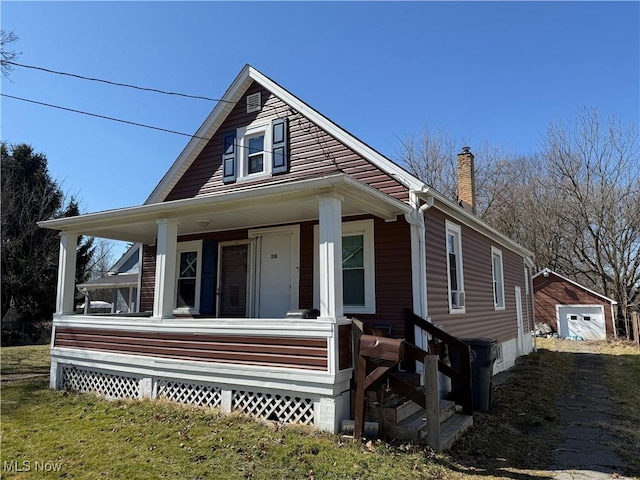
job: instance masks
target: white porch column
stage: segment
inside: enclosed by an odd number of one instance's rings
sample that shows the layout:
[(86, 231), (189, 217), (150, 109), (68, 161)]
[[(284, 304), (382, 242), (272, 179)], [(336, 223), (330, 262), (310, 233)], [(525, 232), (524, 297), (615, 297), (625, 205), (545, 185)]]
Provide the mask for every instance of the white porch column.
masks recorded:
[(155, 281), (154, 296), (153, 319), (172, 318), (176, 295), (176, 255), (177, 239), (178, 221), (173, 219), (161, 219), (157, 221), (158, 227)]
[(319, 241), (320, 317), (338, 318), (343, 316), (343, 291), (342, 268), (342, 223), (341, 214), (342, 198), (337, 195), (331, 194), (319, 197)]
[(74, 301), (75, 293), (75, 281), (77, 250), (78, 234), (71, 232), (60, 232), (60, 242), (58, 275), (56, 305), (55, 316), (74, 313), (75, 309)]

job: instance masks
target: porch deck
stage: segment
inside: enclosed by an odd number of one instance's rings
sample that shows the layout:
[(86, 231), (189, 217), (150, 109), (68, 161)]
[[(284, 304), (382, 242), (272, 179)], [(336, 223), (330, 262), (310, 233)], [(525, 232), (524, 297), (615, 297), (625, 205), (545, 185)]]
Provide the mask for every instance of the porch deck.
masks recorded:
[(280, 421), (313, 424), (324, 430), (335, 432), (344, 416), (349, 414), (349, 390), (352, 373), (351, 321), (347, 319), (263, 319), (249, 318), (227, 319), (157, 319), (145, 317), (86, 315), (63, 315), (55, 319), (52, 340), (51, 387), (93, 392), (112, 398), (165, 398), (186, 403), (220, 407), (227, 412), (237, 408), (249, 414)]

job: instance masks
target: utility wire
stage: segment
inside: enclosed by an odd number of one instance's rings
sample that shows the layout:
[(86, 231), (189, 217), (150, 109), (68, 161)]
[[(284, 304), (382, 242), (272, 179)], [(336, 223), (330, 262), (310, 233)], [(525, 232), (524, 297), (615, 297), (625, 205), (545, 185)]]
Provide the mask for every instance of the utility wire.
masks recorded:
[(58, 75), (67, 76), (79, 79), (103, 83), (116, 86), (129, 88), (146, 91), (189, 98), (217, 102), (236, 103), (238, 102), (229, 101), (220, 99), (216, 99), (204, 96), (193, 95), (176, 92), (166, 91), (153, 88), (144, 87), (101, 79), (65, 72), (58, 71), (36, 66), (23, 64), (11, 61), (4, 62), (11, 65), (29, 69), (39, 70), (44, 72)]
[(70, 108), (51, 104), (6, 94), (0, 93), (1, 96), (21, 101), (75, 113), (94, 117), (132, 125), (164, 132), (195, 138), (201, 139), (209, 141), (211, 139), (203, 137), (163, 128), (126, 120), (116, 118)]
[[(17, 100), (38, 105), (93, 117), (117, 122), (140, 127), (187, 137), (201, 139), (216, 145), (223, 145), (223, 141), (214, 141), (210, 138), (195, 135), (164, 128), (117, 118), (89, 112), (61, 106), (38, 101), (21, 97), (0, 93), (0, 96)], [(241, 145), (234, 143), (235, 146), (241, 148), (250, 149), (249, 145)], [(272, 153), (274, 151), (262, 150), (267, 153)]]

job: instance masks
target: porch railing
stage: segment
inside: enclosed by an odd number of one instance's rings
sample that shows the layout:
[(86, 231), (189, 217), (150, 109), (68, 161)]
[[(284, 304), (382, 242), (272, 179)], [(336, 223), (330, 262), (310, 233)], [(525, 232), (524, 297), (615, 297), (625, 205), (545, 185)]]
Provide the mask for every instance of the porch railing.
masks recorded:
[[(438, 359), (438, 371), (451, 379), (452, 382), (459, 387), (461, 397), (459, 400), (464, 414), (471, 415), (473, 410), (473, 401), (470, 346), (463, 342), (434, 325), (426, 321), (408, 309), (405, 309), (405, 330), (407, 337), (407, 343), (404, 348), (409, 350), (416, 349), (415, 355), (419, 354), (420, 349), (415, 347), (414, 328), (416, 326), (430, 334), (432, 338), (439, 340), (442, 344), (446, 345), (449, 351), (455, 351), (460, 361), (460, 368), (459, 370)], [(429, 342), (429, 351), (435, 350), (435, 342)]]

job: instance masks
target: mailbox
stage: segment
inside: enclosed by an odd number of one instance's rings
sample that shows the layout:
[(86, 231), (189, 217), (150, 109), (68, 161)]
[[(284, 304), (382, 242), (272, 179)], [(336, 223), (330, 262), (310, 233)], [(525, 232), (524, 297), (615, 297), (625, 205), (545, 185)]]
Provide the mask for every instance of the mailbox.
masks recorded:
[(403, 359), (404, 351), (404, 341), (401, 339), (396, 339), (385, 337), (380, 337), (369, 335), (362, 335), (360, 338), (360, 355), (370, 357), (399, 362)]

